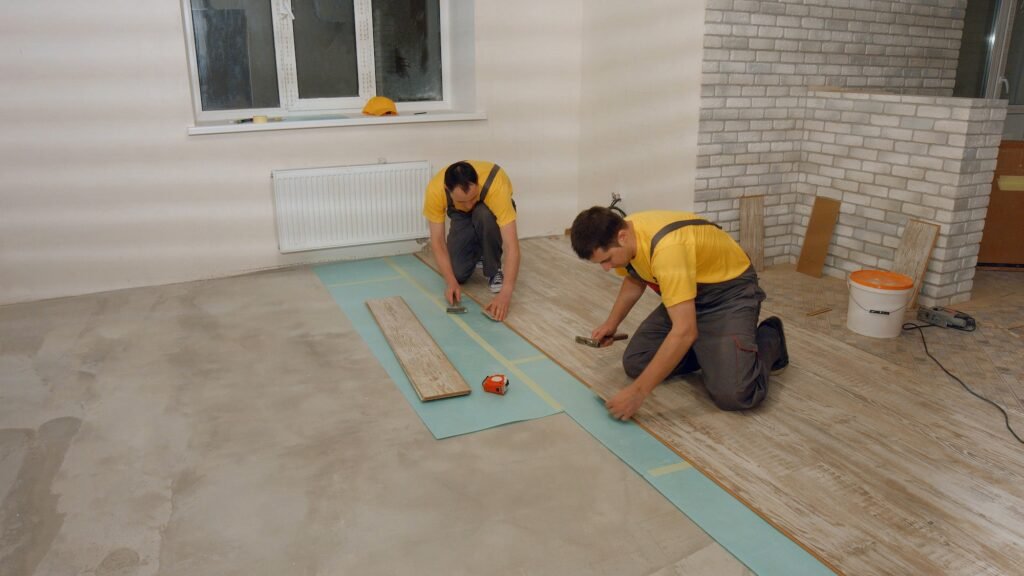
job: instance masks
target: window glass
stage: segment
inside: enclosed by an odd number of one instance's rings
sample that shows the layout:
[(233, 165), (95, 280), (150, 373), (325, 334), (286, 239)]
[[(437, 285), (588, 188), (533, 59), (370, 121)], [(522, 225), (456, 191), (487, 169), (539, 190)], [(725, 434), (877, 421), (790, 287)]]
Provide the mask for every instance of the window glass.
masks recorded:
[(292, 7), (295, 17), (293, 25), (299, 99), (351, 97), (359, 95), (358, 68), (357, 63), (354, 0), (292, 0)]
[(228, 110), (254, 108), (275, 108), (279, 106), (279, 94), (270, 0), (191, 0), (191, 11), (194, 29), (200, 93), (203, 110)]
[(373, 20), (374, 51), (377, 94), (401, 102), (442, 100), (442, 93), (440, 15), (439, 0), (374, 0), (372, 9)]
[(953, 96), (960, 97), (981, 98), (985, 96), (988, 70), (992, 59), (993, 37), (996, 25), (999, 5), (999, 0), (970, 0), (966, 9), (954, 91)]
[(188, 0), (183, 3), (190, 14), (195, 55), (196, 91), (200, 119), (218, 121), (242, 117), (252, 109), (278, 109), (283, 117), (306, 110), (355, 109), (362, 96), (383, 95), (399, 102), (443, 102), (442, 26), (441, 0)]
[(1005, 71), (1005, 77), (1008, 83), (1009, 93), (1009, 105), (1024, 105), (1024, 5), (1019, 5), (1015, 14), (1010, 38)]

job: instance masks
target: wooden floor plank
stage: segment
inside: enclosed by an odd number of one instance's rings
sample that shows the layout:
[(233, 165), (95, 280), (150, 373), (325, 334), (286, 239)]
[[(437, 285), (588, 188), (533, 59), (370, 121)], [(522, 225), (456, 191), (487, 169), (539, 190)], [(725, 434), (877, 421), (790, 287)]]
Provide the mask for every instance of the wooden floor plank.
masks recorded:
[(440, 348), (419, 321), (402, 297), (396, 296), (387, 298), (365, 301), (368, 307), (421, 400), (428, 401), (469, 394), (471, 389)]
[[(1024, 574), (1024, 450), (1010, 438), (993, 408), (968, 396), (954, 383), (921, 376), (916, 366), (902, 367), (816, 330), (845, 335), (843, 295), (789, 269), (794, 288), (808, 282), (802, 303), (798, 289), (791, 304), (769, 291), (763, 315), (783, 310), (792, 365), (782, 374), (773, 378), (766, 403), (757, 410), (739, 413), (722, 412), (710, 401), (698, 375), (675, 379), (658, 387), (642, 408), (635, 421), (834, 570), (849, 574)], [(606, 399), (630, 382), (621, 369), (622, 343), (596, 350), (573, 344), (573, 335), (588, 332), (605, 319), (621, 280), (577, 259), (562, 238), (524, 240), (522, 268), (508, 324)], [(631, 333), (657, 301), (648, 292), (619, 329)], [(486, 303), (491, 298), (483, 281), (475, 278), (463, 292)], [(833, 306), (832, 313), (806, 318), (809, 294), (816, 305)], [(899, 345), (922, 356), (918, 343), (903, 337)], [(943, 339), (966, 335), (938, 334), (929, 338)]]
[(759, 271), (764, 268), (764, 195), (744, 197), (740, 199), (740, 220), (739, 243), (750, 259), (755, 269)]
[(841, 202), (825, 197), (815, 197), (814, 203), (797, 264), (797, 271), (813, 277), (821, 277), (824, 264), (833, 232), (838, 218)]
[(893, 265), (893, 271), (909, 276), (915, 283), (907, 309), (912, 310), (916, 308), (917, 295), (920, 291), (931, 253), (936, 243), (939, 232), (939, 225), (909, 219), (897, 248)]

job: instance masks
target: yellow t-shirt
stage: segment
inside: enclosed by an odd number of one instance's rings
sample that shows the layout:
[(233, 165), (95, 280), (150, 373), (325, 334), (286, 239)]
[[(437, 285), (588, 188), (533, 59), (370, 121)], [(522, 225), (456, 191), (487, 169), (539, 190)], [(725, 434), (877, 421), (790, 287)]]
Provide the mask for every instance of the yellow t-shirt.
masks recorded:
[[(625, 218), (633, 224), (637, 243), (637, 253), (631, 263), (636, 272), (645, 280), (660, 285), (662, 302), (667, 307), (695, 298), (698, 284), (718, 283), (738, 278), (750, 265), (750, 261), (741, 247), (725, 232), (712, 225), (692, 225), (683, 227), (667, 234), (658, 242), (652, 260), (650, 249), (652, 237), (667, 225), (677, 221), (702, 218), (690, 212), (662, 211), (637, 212)], [(617, 268), (616, 272), (623, 276), (629, 275), (625, 268)]]
[[(516, 213), (512, 203), (512, 185), (504, 169), (499, 169), (490, 187), (484, 203), (495, 216), (500, 228), (516, 219)], [(448, 167), (447, 166), (435, 175), (428, 184), (425, 196), (423, 214), (429, 222), (444, 223), (447, 211), (447, 197), (444, 186), (444, 174)], [(481, 191), (494, 164), (486, 161), (467, 160), (477, 173), (478, 181)], [(472, 207), (455, 202), (455, 209), (466, 212)]]

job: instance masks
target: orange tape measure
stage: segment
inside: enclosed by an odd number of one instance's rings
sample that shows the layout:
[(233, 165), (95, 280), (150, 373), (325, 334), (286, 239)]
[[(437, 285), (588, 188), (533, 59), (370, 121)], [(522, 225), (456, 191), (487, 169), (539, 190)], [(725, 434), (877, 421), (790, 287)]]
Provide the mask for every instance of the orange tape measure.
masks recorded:
[(495, 374), (487, 377), (483, 380), (482, 385), (485, 392), (501, 395), (505, 395), (509, 385), (509, 380), (504, 374)]

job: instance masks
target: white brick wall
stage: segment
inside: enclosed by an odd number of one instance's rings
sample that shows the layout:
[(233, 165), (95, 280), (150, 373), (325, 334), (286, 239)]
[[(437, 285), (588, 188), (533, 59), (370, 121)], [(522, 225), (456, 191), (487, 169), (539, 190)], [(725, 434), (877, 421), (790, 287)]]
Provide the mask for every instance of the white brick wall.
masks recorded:
[[(922, 289), (922, 301), (927, 304), (955, 303), (969, 297), (980, 236), (992, 180), (1006, 111), (1005, 102), (943, 97), (809, 91), (807, 96), (805, 153), (799, 169), (803, 179), (796, 185), (796, 214), (790, 234), (799, 241), (804, 235), (814, 197), (820, 195), (842, 200), (840, 218), (826, 264), (826, 273), (837, 276), (862, 268), (890, 268), (907, 220), (913, 218), (940, 224), (940, 233)], [(858, 128), (877, 137), (852, 136), (842, 145), (824, 144), (853, 133)], [(939, 120), (946, 118), (975, 118), (973, 122)], [(839, 112), (841, 120), (826, 122), (818, 118), (833, 118)], [(880, 109), (887, 111), (881, 114), (867, 112)]]
[[(954, 84), (966, 0), (707, 0), (701, 115), (695, 209), (734, 232), (737, 228), (739, 197), (766, 194), (766, 264), (794, 261), (799, 250), (814, 194), (843, 200), (843, 210), (826, 271), (839, 276), (852, 269), (890, 264), (907, 217), (937, 222), (943, 229), (923, 293), (923, 302), (947, 303), (967, 298), (1005, 109), (949, 97)], [(808, 91), (809, 87), (827, 85), (847, 92)]]
[[(764, 194), (785, 195), (794, 192), (802, 150), (805, 98), (807, 86), (826, 85), (931, 94), (950, 94), (953, 88), (965, 0), (707, 0), (701, 120), (696, 188), (697, 210), (707, 209), (704, 202), (731, 200), (731, 204), (713, 212), (736, 210), (741, 196)], [(787, 256), (792, 252), (790, 232), (780, 232), (780, 238), (768, 238), (774, 256)], [(915, 129), (911, 127), (867, 124), (871, 134), (861, 134), (858, 126), (849, 136), (881, 137), (880, 128)], [(791, 216), (779, 209), (777, 226), (792, 224)], [(821, 121), (846, 123), (841, 110)], [(730, 214), (710, 214), (732, 230), (736, 226), (724, 218)], [(839, 138), (822, 144), (844, 145), (849, 139)], [(864, 114), (882, 114), (881, 103)], [(856, 116), (870, 123), (870, 116)]]

